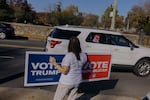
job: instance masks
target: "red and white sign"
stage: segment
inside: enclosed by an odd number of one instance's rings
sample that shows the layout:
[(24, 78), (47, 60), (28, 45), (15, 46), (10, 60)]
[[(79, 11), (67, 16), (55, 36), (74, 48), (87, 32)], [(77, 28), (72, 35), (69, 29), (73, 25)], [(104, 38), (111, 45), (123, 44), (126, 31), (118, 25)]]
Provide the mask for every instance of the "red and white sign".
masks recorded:
[(111, 68), (111, 55), (95, 54), (88, 54), (88, 61), (82, 69), (82, 74), (84, 82), (85, 81), (91, 81), (100, 80), (109, 79)]

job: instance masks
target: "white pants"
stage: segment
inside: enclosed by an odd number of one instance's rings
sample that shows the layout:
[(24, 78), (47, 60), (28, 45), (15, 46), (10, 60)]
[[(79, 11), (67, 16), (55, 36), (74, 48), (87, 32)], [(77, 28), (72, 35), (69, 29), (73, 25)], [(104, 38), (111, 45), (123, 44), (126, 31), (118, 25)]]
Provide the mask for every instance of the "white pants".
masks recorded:
[(67, 85), (60, 83), (58, 85), (54, 96), (54, 100), (63, 100), (67, 94), (69, 94), (68, 99), (69, 100), (75, 100), (77, 95), (77, 92), (79, 84), (75, 85)]

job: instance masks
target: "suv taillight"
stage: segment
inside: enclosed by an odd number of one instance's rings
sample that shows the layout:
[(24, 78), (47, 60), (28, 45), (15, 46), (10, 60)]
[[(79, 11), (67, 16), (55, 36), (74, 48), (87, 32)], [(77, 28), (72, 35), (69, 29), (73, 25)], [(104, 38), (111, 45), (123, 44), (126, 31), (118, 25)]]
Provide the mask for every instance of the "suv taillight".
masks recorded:
[(61, 43), (61, 41), (52, 40), (50, 41), (49, 41), (51, 49), (52, 47), (53, 49), (56, 45)]

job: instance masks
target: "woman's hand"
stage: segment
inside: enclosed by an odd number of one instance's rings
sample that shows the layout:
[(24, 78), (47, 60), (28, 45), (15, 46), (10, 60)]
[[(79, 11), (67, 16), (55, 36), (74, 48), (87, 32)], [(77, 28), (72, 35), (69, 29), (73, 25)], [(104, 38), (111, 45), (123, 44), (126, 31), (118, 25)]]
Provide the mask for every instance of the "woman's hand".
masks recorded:
[(53, 57), (49, 57), (49, 61), (53, 66), (54, 64), (55, 68), (57, 68), (62, 74), (67, 75), (68, 71), (69, 73), (70, 67), (68, 66), (62, 66), (62, 67), (58, 64), (56, 63), (56, 59)]
[(56, 59), (53, 57), (49, 57), (49, 62), (54, 65), (56, 65)]

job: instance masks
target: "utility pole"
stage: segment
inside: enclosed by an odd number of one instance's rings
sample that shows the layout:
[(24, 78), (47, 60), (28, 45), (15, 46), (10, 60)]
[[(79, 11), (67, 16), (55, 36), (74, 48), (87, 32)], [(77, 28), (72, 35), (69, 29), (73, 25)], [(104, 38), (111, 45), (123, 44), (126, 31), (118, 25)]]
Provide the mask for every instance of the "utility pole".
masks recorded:
[(117, 0), (114, 0), (113, 7), (113, 15), (112, 16), (111, 25), (110, 29), (113, 30), (115, 29), (115, 19), (117, 6)]

